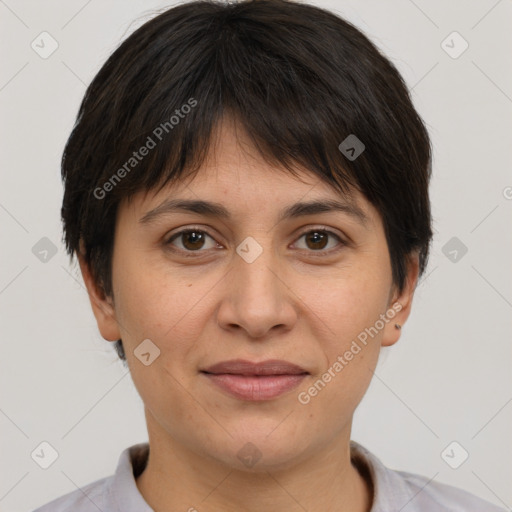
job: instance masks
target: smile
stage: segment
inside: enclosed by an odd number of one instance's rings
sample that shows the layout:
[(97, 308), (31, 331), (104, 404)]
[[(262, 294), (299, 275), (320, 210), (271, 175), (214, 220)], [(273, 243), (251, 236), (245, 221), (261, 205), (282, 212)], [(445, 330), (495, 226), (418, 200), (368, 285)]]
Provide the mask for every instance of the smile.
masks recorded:
[(211, 383), (230, 395), (240, 400), (259, 401), (269, 400), (277, 397), (297, 387), (308, 374), (307, 373), (297, 374), (275, 375), (250, 375), (228, 374), (217, 374), (202, 372), (200, 373), (205, 375)]

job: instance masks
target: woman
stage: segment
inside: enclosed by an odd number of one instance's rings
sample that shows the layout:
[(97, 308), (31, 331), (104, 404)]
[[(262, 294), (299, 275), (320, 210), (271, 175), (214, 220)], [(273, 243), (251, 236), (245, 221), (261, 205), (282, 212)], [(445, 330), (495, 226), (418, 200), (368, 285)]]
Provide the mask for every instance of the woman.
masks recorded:
[(101, 335), (114, 343), (144, 403), (149, 441), (124, 450), (115, 473), (39, 508), (38, 512), (65, 510), (82, 511), (298, 511), (369, 512), (453, 510), (501, 510), (466, 492), (421, 476), (387, 469), (375, 455), (350, 439), (353, 415), (371, 381), (381, 347), (396, 344), (411, 310), (416, 283), (426, 268), (432, 234), (428, 188), (431, 171), (431, 142), (398, 71), (360, 31), (339, 17), (320, 8), (284, 0), (246, 1), (236, 3), (192, 2), (169, 9), (142, 26), (113, 53), (88, 88), (62, 161), (65, 190), (62, 212), (67, 250), (77, 256)]

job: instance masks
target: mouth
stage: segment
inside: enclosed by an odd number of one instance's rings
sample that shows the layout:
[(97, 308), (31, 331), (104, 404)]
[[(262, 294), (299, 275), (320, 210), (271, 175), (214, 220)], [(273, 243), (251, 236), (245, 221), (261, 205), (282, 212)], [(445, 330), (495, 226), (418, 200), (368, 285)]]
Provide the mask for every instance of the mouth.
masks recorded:
[(221, 390), (231, 396), (241, 400), (252, 401), (262, 401), (276, 398), (298, 386), (309, 373), (298, 365), (281, 360), (268, 360), (259, 363), (238, 359), (218, 363), (200, 371), (208, 380)]
[(227, 374), (251, 376), (286, 375), (292, 375), (307, 374), (308, 372), (303, 368), (287, 361), (274, 359), (263, 361), (258, 363), (240, 359), (235, 359), (218, 363), (200, 371), (210, 374)]

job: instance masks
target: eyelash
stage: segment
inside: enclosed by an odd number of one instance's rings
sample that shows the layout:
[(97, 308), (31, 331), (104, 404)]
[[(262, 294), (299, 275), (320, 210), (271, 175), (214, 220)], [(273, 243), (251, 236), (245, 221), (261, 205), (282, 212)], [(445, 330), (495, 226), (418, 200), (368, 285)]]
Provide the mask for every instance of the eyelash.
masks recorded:
[[(196, 253), (206, 252), (209, 250), (204, 250), (198, 249), (197, 251), (193, 251), (174, 248), (172, 246), (172, 242), (177, 239), (182, 235), (193, 232), (205, 234), (214, 240), (216, 239), (207, 231), (201, 228), (192, 226), (172, 234), (164, 243), (164, 244), (170, 251), (183, 254), (186, 257), (198, 257)], [(298, 240), (304, 236), (313, 232), (321, 232), (335, 237), (339, 242), (339, 247), (334, 249), (322, 250), (314, 251), (316, 250), (305, 250), (318, 257), (335, 254), (349, 244), (335, 233), (323, 227), (314, 227), (302, 232), (297, 239)]]

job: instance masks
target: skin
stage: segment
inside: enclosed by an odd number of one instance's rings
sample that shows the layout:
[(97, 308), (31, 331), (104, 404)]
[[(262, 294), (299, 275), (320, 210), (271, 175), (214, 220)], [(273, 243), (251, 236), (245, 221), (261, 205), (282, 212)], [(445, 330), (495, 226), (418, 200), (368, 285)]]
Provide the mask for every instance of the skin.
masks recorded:
[[(133, 381), (144, 403), (151, 452), (148, 465), (136, 482), (143, 497), (156, 512), (178, 510), (219, 511), (307, 511), (369, 512), (371, 505), (372, 488), (351, 463), (349, 445), (353, 414), (368, 387), (382, 346), (392, 346), (401, 336), (394, 323), (404, 324), (409, 315), (418, 275), (418, 254), (411, 255), (406, 286), (399, 294), (392, 281), (390, 258), (380, 215), (362, 195), (356, 194), (357, 203), (370, 218), (367, 229), (345, 213), (336, 211), (277, 222), (280, 209), (298, 201), (340, 197), (339, 193), (304, 169), (300, 179), (269, 165), (254, 151), (244, 131), (225, 118), (209, 156), (193, 180), (166, 187), (157, 194), (142, 192), (122, 204), (118, 210), (113, 257), (113, 298), (104, 296), (93, 282), (86, 264), (78, 258), (101, 335), (110, 342), (122, 338)], [(272, 400), (252, 403), (231, 397), (212, 385), (198, 370), (233, 357), (259, 361), (274, 358), (290, 361), (310, 372), (300, 386)], [(297, 394), (308, 389), (347, 350), (358, 335), (398, 302), (403, 308), (308, 404), (299, 403)], [(188, 212), (171, 213), (143, 226), (138, 219), (168, 197), (210, 200), (224, 204), (234, 216), (227, 221)], [(249, 264), (235, 252), (238, 245), (249, 235), (264, 249), (256, 260)], [(136, 347), (148, 337), (160, 350), (160, 355), (147, 367), (133, 354)], [(174, 253), (165, 244), (177, 231), (192, 226), (208, 232), (203, 245), (184, 235), (173, 240)], [(262, 455), (253, 467), (246, 467), (236, 455), (247, 442), (253, 443)], [(317, 247), (303, 235), (323, 227), (348, 242), (344, 245), (333, 235)], [(322, 248), (331, 254), (315, 256)]]

